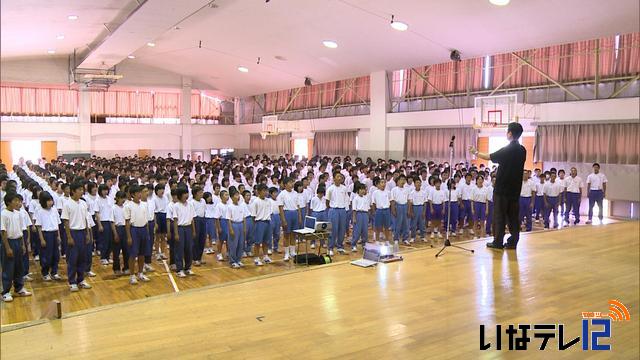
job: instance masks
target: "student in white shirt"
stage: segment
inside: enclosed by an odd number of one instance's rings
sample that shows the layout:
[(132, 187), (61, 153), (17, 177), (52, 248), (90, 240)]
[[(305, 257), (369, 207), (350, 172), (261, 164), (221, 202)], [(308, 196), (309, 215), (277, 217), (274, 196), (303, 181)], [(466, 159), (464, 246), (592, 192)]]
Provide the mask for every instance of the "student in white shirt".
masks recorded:
[(169, 190), (169, 196), (171, 200), (167, 206), (166, 217), (167, 215), (167, 243), (169, 250), (169, 266), (171, 271), (176, 271), (175, 256), (175, 238), (177, 235), (175, 232), (174, 220), (175, 216), (174, 207), (178, 201), (177, 196), (177, 188)]
[(96, 246), (100, 252), (101, 260), (101, 264), (105, 266), (109, 264), (109, 258), (113, 241), (113, 204), (112, 199), (108, 198), (109, 192), (109, 187), (105, 184), (98, 185), (98, 195), (95, 200), (96, 212), (96, 217), (98, 225), (98, 235), (96, 243)]
[[(137, 185), (132, 185), (129, 190), (132, 201), (125, 204), (124, 212), (127, 240), (129, 259), (129, 267), (131, 272), (130, 281), (131, 286), (137, 284), (138, 280), (146, 282), (151, 280), (144, 274), (144, 253), (146, 244), (149, 240), (148, 221), (149, 214), (146, 202), (142, 201), (143, 190), (141, 186)], [(138, 275), (136, 279), (136, 259), (137, 263)]]
[(269, 199), (271, 206), (272, 213), (271, 214), (271, 236), (268, 254), (271, 255), (274, 251), (279, 253), (279, 244), (281, 228), (281, 219), (279, 211), (279, 203), (277, 199), (278, 195), (278, 189), (275, 187), (269, 187)]
[[(271, 236), (271, 222), (272, 206), (270, 200), (266, 198), (268, 192), (266, 184), (258, 184), (256, 187), (256, 191), (258, 196), (250, 205), (250, 210), (255, 222), (254, 243), (254, 264), (257, 266), (261, 266), (272, 262), (268, 255), (268, 249)], [(260, 251), (261, 247), (263, 257), (261, 262), (260, 257)]]
[(196, 231), (195, 223), (194, 219), (196, 214), (192, 203), (189, 202), (189, 193), (187, 189), (179, 186), (176, 190), (176, 195), (178, 202), (174, 203), (172, 207), (174, 222), (174, 249), (176, 270), (178, 277), (183, 278), (189, 275), (195, 275), (191, 269), (193, 252), (193, 238)]
[[(324, 222), (328, 221), (327, 212), (327, 208), (325, 196), (325, 187), (320, 185), (317, 189), (316, 194), (311, 200), (310, 205), (311, 216), (316, 218), (318, 222), (319, 221)], [(315, 250), (316, 244), (314, 239), (311, 244), (311, 248)], [(320, 245), (323, 246), (323, 244)]]
[(368, 234), (369, 214), (371, 207), (369, 197), (366, 196), (366, 188), (364, 184), (357, 182), (354, 186), (354, 191), (357, 195), (353, 198), (352, 205), (353, 231), (351, 243), (353, 253), (357, 251), (357, 242), (361, 241), (363, 252), (368, 240)]
[(70, 185), (71, 200), (65, 202), (61, 217), (65, 224), (65, 229), (67, 236), (67, 276), (71, 291), (76, 293), (80, 289), (90, 289), (91, 287), (84, 278), (84, 273), (87, 267), (86, 263), (92, 261), (88, 254), (92, 253), (86, 250), (91, 246), (90, 228), (88, 220), (90, 217), (86, 202), (80, 199), (84, 192), (84, 188), (82, 184), (74, 183)]
[[(122, 191), (117, 191), (114, 195), (115, 204), (112, 205), (113, 220), (112, 224), (113, 240), (111, 247), (113, 258), (113, 271), (116, 276), (127, 275), (129, 274), (129, 261), (128, 250), (126, 242), (127, 237), (126, 234), (124, 212), (124, 207), (123, 205), (125, 201), (126, 193)], [(123, 260), (124, 267), (121, 267), (120, 258), (121, 251), (123, 256)]]
[(194, 221), (195, 226), (194, 243), (193, 263), (195, 266), (199, 266), (204, 263), (203, 256), (206, 241), (205, 222), (206, 201), (203, 199), (204, 191), (201, 187), (195, 186), (192, 190), (192, 198), (190, 201), (194, 209), (195, 214)]
[(6, 207), (1, 212), (0, 229), (1, 227), (2, 243), (1, 253), (2, 263), (2, 299), (5, 303), (13, 301), (11, 290), (12, 285), (18, 296), (29, 296), (32, 294), (24, 288), (24, 280), (23, 255), (26, 251), (23, 239), (23, 222), (22, 217), (18, 209), (21, 205), (21, 200), (16, 193), (6, 193), (3, 200)]
[(569, 215), (572, 211), (574, 218), (574, 225), (577, 225), (580, 221), (580, 203), (582, 196), (582, 190), (584, 186), (581, 178), (577, 174), (577, 169), (573, 166), (570, 171), (570, 176), (566, 179), (565, 183), (566, 195), (566, 210), (564, 216), (565, 223), (568, 225), (569, 223)]
[[(17, 196), (20, 201), (18, 208), (21, 218), (22, 222), (24, 247), (26, 251), (23, 252), (22, 263), (23, 261), (23, 271), (24, 275), (23, 278), (24, 282), (33, 281), (29, 274), (29, 270), (30, 268), (29, 263), (30, 263), (28, 255), (32, 247), (31, 243), (31, 239), (32, 233), (37, 233), (37, 229), (35, 229), (34, 224), (31, 219), (30, 214), (25, 210), (23, 197), (18, 192)], [(33, 231), (30, 229), (34, 227)], [(38, 245), (39, 248), (39, 242)]]
[(58, 273), (58, 265), (60, 256), (58, 247), (60, 242), (59, 224), (61, 223), (60, 217), (54, 206), (54, 201), (49, 192), (43, 192), (40, 195), (40, 202), (41, 208), (35, 214), (35, 222), (38, 232), (40, 244), (40, 258), (41, 272), (44, 281), (58, 280), (62, 279)]
[(146, 242), (144, 249), (144, 272), (150, 272), (154, 271), (152, 264), (152, 258), (156, 232), (158, 226), (155, 220), (155, 202), (153, 198), (154, 196), (154, 185), (150, 183), (142, 186), (142, 201), (146, 204), (148, 217), (147, 216), (148, 223), (147, 227), (149, 235), (149, 241)]
[(343, 185), (344, 177), (341, 173), (335, 173), (334, 178), (334, 182), (327, 190), (326, 197), (329, 209), (328, 214), (329, 221), (332, 223), (332, 228), (329, 243), (329, 256), (333, 255), (333, 250), (336, 246), (339, 253), (343, 254), (345, 253), (343, 244), (347, 228), (347, 209), (348, 211), (350, 201), (347, 187)]
[(486, 216), (487, 211), (488, 193), (488, 189), (484, 185), (484, 176), (478, 175), (476, 178), (476, 187), (473, 189), (472, 196), (473, 205), (472, 210), (474, 224), (473, 225), (474, 232), (478, 230), (478, 234), (476, 234), (479, 238), (484, 237)]
[(385, 190), (386, 186), (386, 180), (379, 177), (375, 183), (377, 188), (371, 195), (372, 208), (375, 213), (374, 222), (376, 240), (379, 241), (382, 239), (382, 233), (384, 232), (385, 241), (388, 243), (391, 238), (391, 233), (390, 229), (391, 221), (390, 202), (389, 193)]
[(216, 244), (217, 235), (216, 237), (214, 214), (215, 208), (216, 205), (213, 200), (213, 195), (209, 192), (205, 192), (203, 196), (203, 200), (205, 201), (205, 213), (204, 217), (205, 227), (206, 243), (204, 251), (204, 254), (210, 254), (214, 253), (212, 246)]
[(534, 206), (535, 220), (537, 224), (541, 218), (544, 219), (545, 210), (544, 201), (544, 192), (543, 190), (546, 179), (545, 175), (543, 174), (537, 178), (537, 183), (535, 183), (536, 188), (536, 192)]
[(246, 214), (245, 208), (240, 203), (241, 194), (233, 187), (230, 190), (231, 203), (228, 205), (227, 210), (229, 237), (227, 244), (228, 244), (229, 261), (232, 268), (237, 269), (243, 266), (241, 261), (244, 248), (244, 236), (246, 229), (246, 224), (245, 220)]
[(156, 259), (159, 261), (168, 259), (165, 254), (167, 245), (167, 235), (168, 231), (167, 224), (167, 206), (169, 205), (170, 199), (165, 194), (165, 186), (161, 184), (157, 184), (154, 188), (154, 195), (153, 199), (155, 211), (155, 222), (157, 230), (155, 240)]
[[(30, 221), (32, 225), (30, 227), (30, 246), (33, 253), (35, 263), (39, 261), (40, 249), (40, 242), (38, 237), (38, 233), (35, 227), (35, 213), (38, 212), (41, 207), (39, 201), (39, 197), (43, 190), (40, 186), (35, 185), (31, 188), (32, 190), (32, 198), (29, 200), (28, 211), (30, 217)], [(28, 265), (25, 265), (26, 274), (29, 274), (29, 269)], [(29, 254), (27, 252), (27, 259)]]
[(490, 185), (486, 186), (488, 195), (487, 200), (487, 207), (486, 232), (486, 236), (491, 236), (494, 234), (493, 227), (493, 217), (494, 207), (493, 198), (496, 179), (494, 175), (490, 181)]
[[(218, 239), (217, 246), (217, 260), (220, 261), (224, 260), (222, 249), (224, 243), (228, 243), (229, 233), (228, 232), (229, 227), (228, 220), (228, 213), (227, 208), (229, 204), (229, 195), (227, 190), (222, 190), (220, 193), (220, 197), (221, 201), (217, 204), (214, 210), (214, 217), (217, 235)], [(228, 251), (228, 244), (227, 245), (227, 253)]]
[(536, 186), (530, 178), (531, 170), (524, 170), (520, 196), (519, 201), (519, 223), (521, 224), (526, 220), (526, 231), (532, 231), (532, 213), (534, 205), (534, 201), (536, 194)]
[(439, 238), (443, 238), (440, 232), (440, 227), (443, 217), (443, 205), (445, 201), (447, 195), (445, 191), (441, 187), (442, 182), (438, 177), (434, 182), (435, 188), (431, 192), (429, 196), (430, 207), (432, 215), (432, 228), (431, 239), (434, 239), (436, 233)]
[[(298, 224), (302, 221), (298, 200), (298, 194), (293, 189), (294, 181), (290, 178), (286, 178), (284, 181), (285, 190), (280, 192), (277, 198), (278, 204), (280, 208), (280, 214), (282, 227), (284, 235), (284, 242), (285, 252), (284, 261), (289, 261), (290, 256), (295, 256), (295, 243), (293, 231), (298, 228)], [(334, 223), (334, 229), (337, 224)]]
[(565, 169), (561, 169), (557, 171), (557, 177), (556, 181), (562, 186), (562, 192), (559, 198), (559, 213), (561, 218), (563, 218), (565, 213), (566, 207), (566, 182), (567, 180), (565, 176)]
[(460, 183), (458, 186), (458, 191), (460, 192), (463, 205), (463, 208), (460, 209), (459, 217), (461, 222), (459, 229), (459, 234), (462, 234), (465, 223), (469, 225), (469, 234), (474, 235), (473, 227), (472, 198), (473, 190), (475, 186), (472, 182), (472, 176), (470, 172), (465, 175), (465, 181)]
[(594, 163), (592, 167), (594, 172), (587, 177), (587, 187), (589, 203), (588, 218), (586, 224), (592, 224), (593, 208), (596, 203), (599, 209), (598, 216), (599, 219), (602, 223), (603, 217), (603, 200), (606, 196), (607, 184), (608, 180), (604, 174), (600, 173), (600, 166), (598, 163)]
[(398, 242), (402, 237), (402, 241), (406, 244), (409, 243), (408, 206), (408, 195), (410, 190), (406, 185), (406, 178), (404, 175), (400, 175), (397, 180), (397, 186), (392, 188), (390, 193), (391, 205), (391, 212), (395, 219), (394, 238), (394, 242)]
[(426, 225), (425, 206), (428, 196), (426, 191), (422, 185), (422, 180), (417, 176), (413, 181), (414, 189), (410, 191), (408, 196), (409, 206), (409, 217), (411, 220), (410, 229), (411, 227), (411, 237), (409, 241), (412, 244), (419, 234), (423, 241), (426, 241)]
[(544, 195), (545, 209), (546, 211), (544, 219), (544, 227), (548, 229), (550, 225), (549, 217), (552, 211), (553, 213), (553, 228), (558, 228), (558, 208), (563, 189), (563, 187), (557, 180), (557, 176), (555, 172), (551, 172), (550, 181), (546, 183), (543, 188)]
[(243, 257), (249, 256), (253, 256), (252, 248), (254, 245), (254, 234), (255, 230), (254, 215), (250, 212), (250, 207), (255, 200), (250, 191), (245, 190), (241, 193), (241, 197), (240, 203), (243, 207), (245, 212), (245, 229), (243, 249)]
[(88, 261), (86, 263), (85, 275), (89, 277), (94, 277), (97, 275), (92, 270), (92, 262), (91, 260), (95, 250), (96, 242), (95, 242), (98, 235), (98, 228), (99, 218), (96, 217), (97, 208), (96, 204), (98, 185), (94, 182), (88, 182), (86, 185), (86, 192), (82, 198), (87, 204), (88, 213), (91, 218), (89, 230), (88, 230), (90, 237), (90, 246), (86, 247)]
[[(443, 210), (444, 212), (445, 230), (450, 231), (450, 236), (456, 236), (456, 226), (458, 222), (459, 214), (459, 210), (462, 206), (461, 196), (459, 192), (456, 188), (457, 184), (454, 178), (447, 181), (447, 189), (445, 193), (445, 202)], [(449, 213), (449, 199), (451, 203), (450, 206), (450, 216)]]

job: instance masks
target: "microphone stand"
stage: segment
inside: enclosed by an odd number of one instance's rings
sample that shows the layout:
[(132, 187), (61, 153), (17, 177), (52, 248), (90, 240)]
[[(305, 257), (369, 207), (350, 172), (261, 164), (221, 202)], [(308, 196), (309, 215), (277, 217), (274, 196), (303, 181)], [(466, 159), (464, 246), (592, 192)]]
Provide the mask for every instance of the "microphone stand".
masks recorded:
[[(444, 255), (444, 250), (448, 247), (454, 247), (469, 252), (474, 253), (474, 249), (469, 249), (456, 245), (451, 244), (449, 237), (450, 237), (450, 232), (451, 198), (451, 189), (449, 189), (447, 211), (446, 232), (444, 241), (443, 246), (440, 250), (435, 256), (437, 258)], [(449, 170), (450, 176), (449, 181), (453, 183), (453, 172), (452, 168), (454, 151), (454, 146), (455, 134), (451, 139), (449, 146), (450, 153)]]

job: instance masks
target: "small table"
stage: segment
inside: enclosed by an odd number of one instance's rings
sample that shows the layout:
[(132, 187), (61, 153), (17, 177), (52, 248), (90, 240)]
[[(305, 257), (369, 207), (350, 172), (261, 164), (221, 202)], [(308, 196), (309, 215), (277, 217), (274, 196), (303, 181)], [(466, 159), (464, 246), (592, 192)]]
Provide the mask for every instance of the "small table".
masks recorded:
[[(322, 250), (322, 241), (328, 241), (331, 233), (327, 231), (318, 231), (302, 234), (300, 234), (294, 231), (295, 234), (302, 235), (302, 238), (305, 244), (305, 254), (308, 254), (308, 245), (309, 241), (314, 240), (319, 240), (320, 244), (319, 243), (317, 255), (319, 256)], [(296, 253), (298, 253), (300, 244), (298, 241), (296, 244)], [(306, 266), (309, 266), (308, 261), (308, 256), (305, 256), (305, 262)]]

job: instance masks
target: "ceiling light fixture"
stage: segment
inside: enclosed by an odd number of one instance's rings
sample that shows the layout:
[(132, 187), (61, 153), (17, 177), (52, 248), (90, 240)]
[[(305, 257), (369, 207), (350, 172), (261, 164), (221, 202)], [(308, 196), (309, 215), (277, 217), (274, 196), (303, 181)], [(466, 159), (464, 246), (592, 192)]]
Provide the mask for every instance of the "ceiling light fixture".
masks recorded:
[(127, 57), (130, 59), (135, 59), (135, 56), (133, 55), (128, 55)]
[(406, 23), (398, 21), (395, 21), (394, 16), (392, 14), (390, 26), (394, 29), (398, 31), (405, 31), (408, 29), (408, 25)]
[(497, 6), (505, 6), (509, 4), (510, 2), (510, 0), (489, 0), (490, 3)]
[(56, 39), (58, 40), (62, 40), (66, 37), (62, 34), (60, 34), (56, 36)]
[(333, 49), (337, 48), (338, 46), (337, 42), (336, 42), (332, 40), (325, 40), (322, 42), (325, 47)]
[(53, 49), (51, 49), (46, 52), (49, 54), (54, 54), (57, 52)]
[(147, 46), (151, 47), (155, 47), (157, 45), (153, 42), (149, 42), (148, 41)]
[(239, 69), (237, 70), (244, 73), (248, 73), (249, 71), (249, 69), (248, 68), (243, 66), (240, 66), (236, 69)]
[(73, 21), (78, 19), (78, 16), (76, 15), (70, 15), (66, 18), (68, 18), (68, 20), (72, 20)]

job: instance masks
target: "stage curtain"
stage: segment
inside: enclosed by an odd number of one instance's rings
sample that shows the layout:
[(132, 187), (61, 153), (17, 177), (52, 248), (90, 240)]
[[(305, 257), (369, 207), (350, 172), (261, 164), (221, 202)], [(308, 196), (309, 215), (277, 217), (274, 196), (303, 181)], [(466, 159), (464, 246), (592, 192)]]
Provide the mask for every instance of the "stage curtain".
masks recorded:
[(588, 124), (579, 124), (538, 125), (536, 130), (535, 149), (535, 161), (572, 162), (590, 163), (595, 162), (611, 164), (638, 164), (640, 149), (640, 123), (620, 123)]
[(250, 154), (262, 154), (283, 156), (283, 155), (291, 152), (290, 133), (268, 136), (263, 140), (259, 134), (250, 134)]
[(354, 155), (357, 153), (356, 146), (356, 141), (357, 131), (338, 131), (334, 132), (315, 132), (313, 143), (314, 145), (314, 155), (323, 156), (337, 156)]
[(449, 145), (452, 135), (456, 136), (454, 144), (454, 163), (471, 159), (468, 150), (468, 146), (476, 146), (478, 131), (470, 127), (464, 127), (460, 128), (437, 128), (405, 129), (405, 155), (407, 158), (414, 159), (441, 161), (449, 161)]

